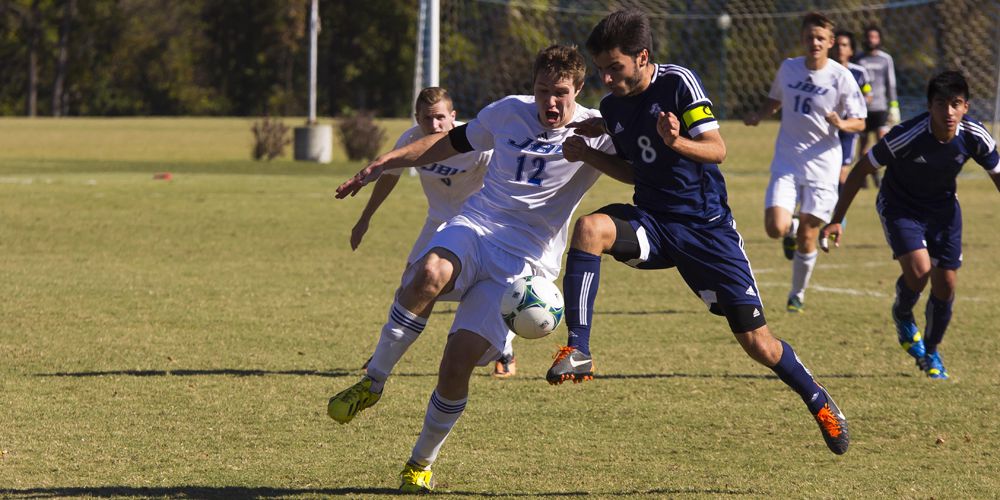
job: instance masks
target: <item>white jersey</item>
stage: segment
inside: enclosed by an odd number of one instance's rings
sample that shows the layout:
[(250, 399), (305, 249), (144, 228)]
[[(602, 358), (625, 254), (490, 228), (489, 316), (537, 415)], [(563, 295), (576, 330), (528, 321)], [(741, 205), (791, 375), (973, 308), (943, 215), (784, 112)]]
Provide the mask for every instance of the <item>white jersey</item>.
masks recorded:
[[(585, 193), (596, 181), (600, 174), (598, 170), (581, 162), (569, 162), (563, 157), (562, 142), (574, 132), (571, 128), (547, 129), (541, 125), (533, 96), (508, 96), (487, 106), (467, 125), (466, 136), (475, 150), (494, 149), (482, 190), (471, 196), (461, 212), (476, 232), (490, 243), (513, 255), (522, 256), (531, 264), (554, 276), (558, 275), (566, 245), (570, 217)], [(610, 153), (614, 151), (609, 135), (596, 138), (584, 138), (590, 147)], [(598, 111), (577, 105), (573, 121), (600, 116)]]
[[(454, 156), (439, 163), (435, 163), (415, 168), (419, 174), (423, 190), (428, 202), (428, 222), (442, 223), (460, 212), (462, 206), (468, 197), (479, 190), (482, 186), (487, 167), (492, 151), (474, 151)], [(425, 136), (419, 126), (414, 126), (403, 133), (395, 144), (394, 149), (401, 148)], [(391, 169), (383, 173), (390, 175), (400, 175), (403, 169)], [(459, 126), (463, 123), (455, 121), (455, 126)]]
[(849, 70), (833, 60), (828, 60), (823, 68), (816, 70), (807, 69), (804, 56), (783, 60), (771, 88), (769, 98), (780, 101), (782, 110), (780, 130), (775, 144), (774, 159), (771, 166), (772, 174), (794, 174), (808, 183), (838, 184), (842, 160), (842, 152), (837, 129), (826, 121), (826, 115), (832, 111), (845, 118), (865, 118), (867, 114), (863, 96), (857, 82)]

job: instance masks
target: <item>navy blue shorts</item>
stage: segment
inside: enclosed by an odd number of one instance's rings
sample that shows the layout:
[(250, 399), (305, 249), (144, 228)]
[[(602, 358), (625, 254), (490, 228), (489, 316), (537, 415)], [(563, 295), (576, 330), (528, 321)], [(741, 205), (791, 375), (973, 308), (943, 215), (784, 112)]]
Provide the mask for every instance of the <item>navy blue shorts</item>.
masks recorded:
[(934, 217), (919, 217), (908, 211), (894, 209), (879, 195), (876, 204), (887, 242), (892, 250), (894, 260), (915, 250), (926, 248), (931, 258), (932, 265), (940, 269), (953, 270), (960, 268), (962, 259), (962, 224), (961, 211), (958, 201), (954, 201), (954, 210), (934, 211)]
[(722, 315), (719, 305), (751, 305), (762, 308), (759, 292), (747, 257), (744, 251), (742, 238), (735, 228), (735, 222), (731, 220), (716, 226), (705, 228), (694, 228), (687, 224), (659, 219), (638, 207), (625, 204), (613, 204), (597, 211), (627, 221), (636, 232), (639, 245), (639, 257), (623, 262), (638, 269), (664, 269), (676, 267), (691, 290), (702, 299), (711, 312)]
[(843, 159), (841, 165), (849, 165), (854, 163), (854, 153), (859, 135), (856, 133), (846, 133), (840, 130), (839, 135), (842, 151)]

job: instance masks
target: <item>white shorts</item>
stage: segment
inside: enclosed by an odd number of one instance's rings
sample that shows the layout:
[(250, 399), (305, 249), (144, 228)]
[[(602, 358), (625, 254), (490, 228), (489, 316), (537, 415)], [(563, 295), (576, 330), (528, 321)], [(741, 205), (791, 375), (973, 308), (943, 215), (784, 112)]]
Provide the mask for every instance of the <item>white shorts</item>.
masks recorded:
[[(829, 223), (838, 199), (837, 185), (827, 185), (815, 183), (808, 183), (799, 179), (793, 174), (772, 174), (765, 196), (765, 208), (780, 207), (785, 209), (792, 213), (809, 214), (818, 218)], [(797, 212), (795, 206), (799, 207)]]
[(462, 267), (453, 289), (447, 296), (460, 298), (450, 333), (460, 330), (468, 330), (486, 339), (492, 346), (477, 363), (483, 365), (497, 359), (504, 350), (509, 331), (500, 314), (501, 297), (509, 284), (519, 277), (536, 274), (525, 258), (513, 255), (489, 243), (472, 228), (464, 225), (465, 219), (459, 215), (445, 224), (435, 233), (427, 248), (441, 247), (453, 253), (459, 260)]
[(443, 221), (438, 220), (428, 217), (416, 240), (406, 261), (408, 265), (420, 259), (429, 249), (427, 246), (438, 229), (443, 225)]

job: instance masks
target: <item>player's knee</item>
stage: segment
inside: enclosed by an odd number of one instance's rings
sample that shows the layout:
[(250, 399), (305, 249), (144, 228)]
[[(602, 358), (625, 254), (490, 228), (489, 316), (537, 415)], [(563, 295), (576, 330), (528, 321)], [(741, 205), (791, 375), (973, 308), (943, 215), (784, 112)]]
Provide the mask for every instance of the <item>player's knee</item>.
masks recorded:
[(435, 254), (430, 253), (415, 264), (415, 271), (413, 275), (413, 279), (406, 285), (409, 291), (421, 295), (434, 297), (441, 293), (452, 279), (454, 272), (454, 267), (450, 261)]
[(781, 227), (775, 219), (769, 217), (765, 219), (765, 230), (768, 236), (773, 239), (777, 239), (783, 237), (787, 231), (787, 227)]
[(611, 246), (614, 241), (615, 235), (615, 229), (614, 225), (606, 216), (595, 214), (588, 214), (577, 219), (573, 232), (572, 243), (574, 248), (590, 251), (594, 253), (603, 252)]

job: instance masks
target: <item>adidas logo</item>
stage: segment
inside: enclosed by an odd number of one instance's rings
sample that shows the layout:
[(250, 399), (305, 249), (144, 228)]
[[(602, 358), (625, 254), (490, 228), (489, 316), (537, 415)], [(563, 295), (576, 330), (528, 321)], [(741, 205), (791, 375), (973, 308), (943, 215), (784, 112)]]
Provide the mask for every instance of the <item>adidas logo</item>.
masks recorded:
[(749, 286), (745, 293), (747, 295), (756, 297), (757, 295), (754, 290), (752, 286)]
[(614, 131), (614, 134), (618, 134), (624, 131), (624, 129), (620, 123), (621, 122), (617, 123), (616, 124)]
[(756, 318), (760, 316), (761, 314), (759, 310), (760, 309), (755, 308), (753, 315), (754, 318)]
[(653, 103), (650, 108), (649, 113), (654, 116), (660, 115), (658, 114), (662, 112), (662, 109), (658, 103)]
[(547, 132), (543, 132), (537, 135), (536, 134), (536, 139), (548, 139)]
[(918, 157), (914, 159), (914, 163), (922, 163), (926, 164), (927, 163), (923, 156), (918, 156)]

